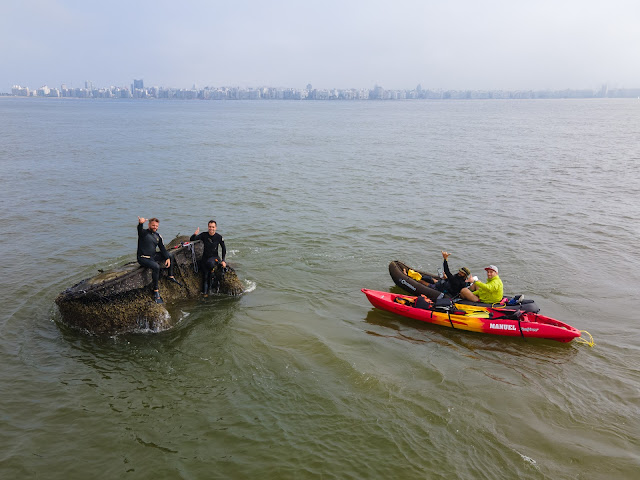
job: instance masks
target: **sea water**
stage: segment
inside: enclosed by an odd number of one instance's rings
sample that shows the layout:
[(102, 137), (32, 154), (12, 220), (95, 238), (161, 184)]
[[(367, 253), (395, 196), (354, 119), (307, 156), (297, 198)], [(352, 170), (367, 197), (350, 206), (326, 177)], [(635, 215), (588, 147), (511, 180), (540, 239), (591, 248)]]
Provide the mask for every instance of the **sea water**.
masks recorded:
[[(0, 477), (5, 478), (293, 478), (459, 478), (463, 479), (636, 478), (640, 468), (638, 287), (640, 283), (639, 226), (640, 103), (634, 100), (420, 101), (371, 102), (255, 101), (240, 102), (85, 100), (1, 98), (0, 103), (0, 232), (4, 247), (0, 292)], [(164, 240), (190, 233), (216, 219), (232, 264), (249, 291), (239, 298), (217, 296), (170, 306), (174, 329), (102, 338), (71, 330), (61, 323), (54, 301), (57, 294), (80, 280), (135, 258), (137, 216), (158, 217)], [(450, 264), (484, 278), (483, 266), (497, 264), (507, 293), (533, 298), (545, 314), (592, 333), (596, 346), (497, 337), (424, 324), (373, 309), (359, 289), (395, 290), (387, 269), (391, 259), (434, 273), (441, 265), (441, 249), (451, 253)]]

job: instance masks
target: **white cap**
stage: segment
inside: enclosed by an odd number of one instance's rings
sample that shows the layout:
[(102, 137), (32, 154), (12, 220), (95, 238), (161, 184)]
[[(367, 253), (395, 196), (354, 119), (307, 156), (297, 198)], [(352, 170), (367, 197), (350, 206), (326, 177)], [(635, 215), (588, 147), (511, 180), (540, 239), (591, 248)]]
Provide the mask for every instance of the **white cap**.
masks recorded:
[(494, 265), (488, 265), (490, 266), (483, 268), (486, 270), (490, 270), (488, 269), (495, 271), (497, 274), (498, 272), (498, 268)]

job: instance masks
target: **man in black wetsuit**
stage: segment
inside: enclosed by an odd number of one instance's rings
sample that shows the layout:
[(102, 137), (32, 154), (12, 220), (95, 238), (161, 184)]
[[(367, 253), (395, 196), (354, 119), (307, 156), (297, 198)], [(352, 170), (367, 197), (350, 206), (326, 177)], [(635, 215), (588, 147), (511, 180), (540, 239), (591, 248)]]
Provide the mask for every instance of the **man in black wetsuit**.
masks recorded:
[(442, 250), (443, 262), (443, 267), (446, 278), (444, 279), (437, 279), (428, 277), (424, 277), (421, 279), (429, 283), (433, 284), (433, 288), (452, 297), (457, 297), (461, 289), (467, 287), (467, 280), (471, 273), (467, 267), (461, 267), (455, 275), (450, 272), (447, 259), (451, 255), (447, 252)]
[[(173, 258), (167, 251), (164, 245), (162, 237), (157, 232), (159, 221), (156, 217), (148, 220), (148, 229), (143, 229), (143, 225), (147, 220), (141, 217), (138, 217), (139, 222), (137, 227), (138, 235), (137, 261), (141, 266), (152, 269), (153, 289), (155, 301), (158, 303), (164, 303), (159, 293), (158, 283), (161, 266), (160, 261), (164, 268), (169, 268), (169, 279), (176, 283), (180, 283), (174, 278), (173, 271)], [(156, 251), (159, 247), (160, 252)]]
[[(200, 231), (199, 226), (196, 230), (194, 234), (190, 237), (190, 241), (202, 240), (204, 247), (202, 260), (203, 272), (203, 295), (207, 297), (209, 289), (209, 282), (211, 274), (214, 268), (219, 264), (224, 268), (226, 265), (225, 259), (226, 255), (226, 248), (223, 237), (218, 233), (216, 233), (217, 225), (216, 221), (210, 220), (208, 223), (208, 232), (199, 233)], [(218, 255), (218, 246), (221, 246), (222, 254), (222, 258)]]

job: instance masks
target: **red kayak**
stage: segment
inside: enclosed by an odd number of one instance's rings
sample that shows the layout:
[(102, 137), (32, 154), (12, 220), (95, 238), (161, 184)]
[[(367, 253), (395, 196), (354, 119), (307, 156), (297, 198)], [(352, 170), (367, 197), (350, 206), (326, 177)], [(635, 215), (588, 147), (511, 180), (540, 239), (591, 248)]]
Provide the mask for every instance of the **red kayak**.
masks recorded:
[(434, 303), (422, 297), (415, 297), (372, 290), (361, 289), (373, 306), (409, 318), (461, 330), (486, 333), (505, 336), (548, 339), (563, 342), (569, 342), (574, 339), (581, 336), (581, 332), (568, 324), (559, 321), (533, 312), (520, 311), (514, 312), (506, 312), (502, 309), (493, 308), (489, 307), (485, 309), (466, 309), (464, 305), (453, 304), (449, 301)]

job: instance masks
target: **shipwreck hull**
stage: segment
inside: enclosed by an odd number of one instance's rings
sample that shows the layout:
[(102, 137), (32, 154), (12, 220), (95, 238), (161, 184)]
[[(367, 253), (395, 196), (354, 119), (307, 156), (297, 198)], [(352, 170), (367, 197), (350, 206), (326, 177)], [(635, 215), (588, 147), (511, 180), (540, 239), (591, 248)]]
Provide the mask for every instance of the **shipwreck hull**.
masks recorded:
[[(181, 247), (182, 243), (188, 241), (188, 237), (177, 237), (166, 247), (174, 259), (174, 276), (182, 286), (168, 280), (168, 270), (161, 269), (159, 289), (165, 304), (156, 304), (152, 296), (152, 279), (151, 270), (140, 266), (137, 262), (131, 262), (82, 281), (59, 294), (55, 301), (60, 312), (62, 321), (67, 325), (93, 334), (110, 335), (144, 330), (159, 331), (166, 330), (172, 326), (171, 318), (165, 307), (179, 300), (199, 297), (202, 286), (201, 262), (203, 250), (202, 242), (197, 241)], [(219, 293), (239, 296), (243, 291), (243, 286), (232, 268), (228, 268), (226, 272), (216, 272), (219, 279)]]

